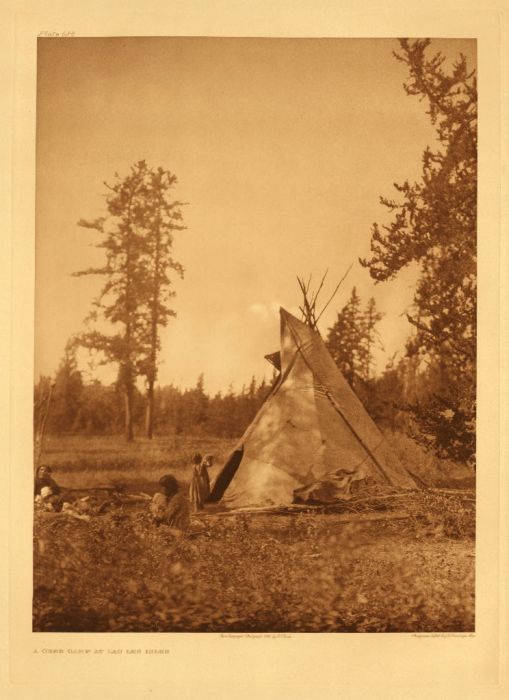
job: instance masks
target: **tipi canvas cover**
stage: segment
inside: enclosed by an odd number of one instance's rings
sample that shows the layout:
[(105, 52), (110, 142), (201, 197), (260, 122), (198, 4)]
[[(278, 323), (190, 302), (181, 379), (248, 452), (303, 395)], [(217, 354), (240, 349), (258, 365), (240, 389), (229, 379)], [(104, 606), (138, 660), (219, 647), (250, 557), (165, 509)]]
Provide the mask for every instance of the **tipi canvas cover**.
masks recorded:
[(329, 501), (339, 498), (349, 498), (353, 487), (360, 482), (403, 488), (415, 488), (415, 482), (401, 464), (337, 367), (319, 334), (281, 308), (281, 373), (271, 393), (242, 437), (230, 458), (217, 476), (209, 501), (221, 501), (228, 507), (283, 505), (290, 504), (296, 500)]

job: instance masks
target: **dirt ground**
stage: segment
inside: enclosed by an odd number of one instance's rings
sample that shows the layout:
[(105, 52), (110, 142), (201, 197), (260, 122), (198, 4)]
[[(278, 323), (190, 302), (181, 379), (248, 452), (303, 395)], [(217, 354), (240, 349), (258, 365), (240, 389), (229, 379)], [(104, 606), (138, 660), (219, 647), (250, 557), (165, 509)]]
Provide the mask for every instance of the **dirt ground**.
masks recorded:
[(346, 632), (462, 632), (474, 630), (475, 513), (458, 499), (422, 495), (400, 520), (397, 512), (384, 519), (359, 522), (344, 515), (315, 513), (231, 515), (204, 513), (195, 518), (191, 533), (182, 537), (151, 522), (144, 507), (121, 507), (85, 522), (67, 516), (36, 513), (34, 527), (34, 631), (67, 631)]

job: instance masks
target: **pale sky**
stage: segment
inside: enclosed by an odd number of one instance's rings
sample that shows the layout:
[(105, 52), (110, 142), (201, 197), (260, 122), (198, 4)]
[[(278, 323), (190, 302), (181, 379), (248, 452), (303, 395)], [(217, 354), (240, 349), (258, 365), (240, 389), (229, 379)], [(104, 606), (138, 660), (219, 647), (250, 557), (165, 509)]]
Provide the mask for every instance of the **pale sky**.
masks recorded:
[[(100, 263), (102, 254), (92, 247), (98, 235), (77, 226), (79, 218), (92, 219), (104, 214), (104, 181), (112, 181), (115, 171), (122, 175), (138, 160), (170, 170), (179, 178), (174, 196), (189, 203), (184, 210), (187, 231), (176, 232), (174, 254), (186, 269), (184, 281), (176, 281), (174, 307), (178, 315), (163, 332), (159, 384), (194, 385), (201, 371), (205, 375), (205, 389), (211, 393), (248, 384), (252, 375), (270, 377), (271, 369), (262, 356), (279, 348), (279, 305), (295, 312), (301, 299), (295, 275), (319, 277), (329, 267), (327, 292), (331, 292), (350, 263), (356, 263), (321, 323), (323, 336), (355, 284), (364, 304), (371, 295), (385, 316), (379, 327), (385, 350), (378, 355), (380, 369), (391, 354), (402, 349), (411, 329), (403, 314), (412, 300), (413, 270), (400, 275), (395, 282), (375, 285), (356, 259), (369, 255), (371, 224), (387, 219), (379, 195), (395, 196), (392, 183), (420, 177), (422, 150), (435, 142), (424, 103), (406, 95), (402, 86), (407, 70), (391, 56), (398, 43), (388, 39), (321, 39), (83, 38), (38, 40), (35, 377), (55, 372), (69, 336), (83, 329), (82, 323), (103, 280), (91, 277), (73, 278), (70, 273)], [(474, 68), (476, 42), (469, 40), (434, 40), (431, 47), (453, 59), (464, 52)], [(115, 379), (114, 369), (98, 375), (106, 381)]]

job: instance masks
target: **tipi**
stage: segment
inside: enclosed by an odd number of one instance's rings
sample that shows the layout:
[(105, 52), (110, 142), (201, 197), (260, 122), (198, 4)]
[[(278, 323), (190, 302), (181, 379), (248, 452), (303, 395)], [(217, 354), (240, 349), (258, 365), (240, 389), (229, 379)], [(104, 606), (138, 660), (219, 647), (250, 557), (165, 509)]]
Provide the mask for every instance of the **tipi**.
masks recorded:
[(280, 375), (270, 394), (215, 480), (209, 500), (213, 502), (221, 501), (226, 507), (286, 505), (296, 501), (330, 501), (348, 497), (361, 482), (400, 488), (416, 488), (415, 482), (399, 461), (334, 362), (319, 333), (281, 308), (281, 334)]

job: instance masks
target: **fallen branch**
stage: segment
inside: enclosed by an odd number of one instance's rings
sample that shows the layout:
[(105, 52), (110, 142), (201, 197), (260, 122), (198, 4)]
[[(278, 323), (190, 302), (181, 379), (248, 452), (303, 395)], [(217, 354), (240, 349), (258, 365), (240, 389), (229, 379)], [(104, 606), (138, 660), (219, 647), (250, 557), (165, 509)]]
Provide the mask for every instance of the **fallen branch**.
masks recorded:
[[(105, 491), (109, 493), (118, 493), (118, 488), (113, 486), (94, 486), (92, 487), (70, 487), (72, 488), (62, 487), (62, 491), (66, 492), (80, 492), (101, 491)], [(127, 501), (146, 501), (153, 500), (151, 496), (143, 492), (139, 492), (138, 494), (131, 494), (119, 492), (120, 493), (119, 498), (121, 500), (123, 499)]]
[(357, 514), (339, 514), (338, 519), (343, 522), (367, 521), (388, 520), (399, 520), (411, 517), (409, 513), (403, 512), (389, 512), (391, 513), (375, 514), (368, 513), (368, 514), (361, 513)]
[(139, 493), (141, 494), (127, 494), (123, 495), (118, 499), (122, 502), (134, 501), (135, 502), (147, 502), (153, 499), (147, 494)]
[(64, 510), (59, 514), (66, 516), (72, 517), (72, 518), (87, 522), (91, 521), (90, 520), (90, 516), (86, 514), (81, 514), (68, 510)]
[(372, 502), (382, 500), (386, 500), (396, 498), (408, 498), (409, 494), (407, 493), (396, 493), (398, 494), (379, 495), (375, 495), (368, 497), (356, 499), (352, 499), (348, 501), (345, 501), (345, 504), (350, 504), (354, 505), (359, 503), (368, 502)]
[(448, 495), (466, 495), (475, 498), (475, 490), (471, 489), (447, 489), (433, 488), (429, 488), (428, 491), (435, 493), (442, 493)]
[(317, 511), (317, 509), (323, 508), (323, 506), (317, 506), (293, 504), (282, 506), (264, 506), (242, 507), (235, 509), (211, 512), (203, 512), (199, 515), (239, 515), (251, 513), (271, 513), (294, 512)]
[(98, 491), (107, 491), (109, 492), (118, 490), (118, 488), (111, 486), (102, 485), (100, 486), (76, 487), (69, 487), (61, 486), (62, 491), (69, 492), (77, 492)]
[(312, 512), (316, 513), (337, 512), (337, 520), (344, 522), (387, 520), (405, 519), (410, 517), (409, 513), (401, 511), (385, 513), (344, 513), (330, 510), (330, 506), (326, 507), (314, 506), (297, 506), (293, 505), (284, 507), (271, 507), (245, 508), (228, 511), (221, 511), (213, 513), (202, 513), (207, 517), (227, 517), (251, 514), (279, 514), (290, 515), (299, 512)]

